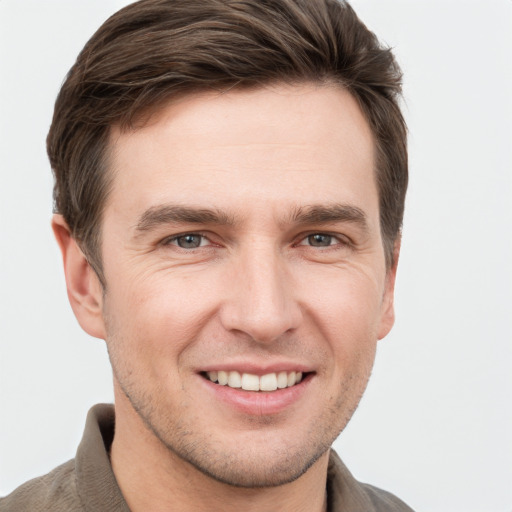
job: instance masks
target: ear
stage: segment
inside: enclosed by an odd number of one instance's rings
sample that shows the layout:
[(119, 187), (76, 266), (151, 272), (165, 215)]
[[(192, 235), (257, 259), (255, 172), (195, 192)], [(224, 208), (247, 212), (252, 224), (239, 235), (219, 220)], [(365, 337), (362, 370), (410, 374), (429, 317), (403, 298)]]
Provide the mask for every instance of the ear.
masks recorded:
[(63, 262), (69, 302), (80, 325), (87, 333), (94, 337), (105, 339), (105, 330), (102, 312), (103, 300), (103, 290), (99, 280), (76, 241), (72, 236), (69, 227), (61, 214), (55, 214), (52, 219), (52, 228), (63, 257)]
[(378, 334), (378, 338), (379, 340), (385, 337), (390, 331), (394, 324), (395, 319), (394, 304), (394, 294), (397, 268), (400, 251), (401, 239), (399, 235), (394, 243), (393, 258), (393, 265), (387, 270), (386, 275), (385, 288), (381, 308), (381, 316)]

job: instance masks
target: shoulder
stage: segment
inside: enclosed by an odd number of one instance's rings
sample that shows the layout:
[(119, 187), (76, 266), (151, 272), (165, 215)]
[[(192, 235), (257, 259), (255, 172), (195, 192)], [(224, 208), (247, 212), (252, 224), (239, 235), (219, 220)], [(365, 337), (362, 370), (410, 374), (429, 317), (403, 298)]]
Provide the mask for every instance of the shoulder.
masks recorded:
[(411, 508), (400, 499), (391, 493), (368, 484), (359, 483), (370, 500), (378, 512), (414, 512)]
[(76, 483), (75, 464), (73, 459), (56, 468), (47, 474), (24, 483), (10, 494), (4, 498), (0, 498), (0, 512), (23, 512), (27, 511), (36, 512), (78, 512), (83, 510), (77, 489)]
[(392, 494), (371, 485), (359, 482), (353, 476), (335, 452), (331, 450), (329, 462), (327, 488), (330, 506), (330, 512), (359, 512), (364, 509), (367, 512), (413, 512), (413, 510), (401, 500)]

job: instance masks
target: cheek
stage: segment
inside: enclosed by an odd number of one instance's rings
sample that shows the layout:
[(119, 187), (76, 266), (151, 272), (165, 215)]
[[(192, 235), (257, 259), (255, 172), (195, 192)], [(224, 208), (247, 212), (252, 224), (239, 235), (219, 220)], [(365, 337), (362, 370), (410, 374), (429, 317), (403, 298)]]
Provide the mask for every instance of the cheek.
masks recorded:
[[(358, 269), (340, 269), (329, 272), (321, 280), (318, 276), (309, 280), (311, 284), (303, 287), (301, 294), (304, 298), (304, 304), (315, 318), (317, 326), (326, 328), (330, 335), (336, 334), (343, 337), (350, 332), (358, 337), (371, 339), (376, 338), (381, 315), (383, 284), (376, 276)], [(322, 286), (317, 285), (322, 282)]]
[(171, 353), (176, 359), (184, 351), (194, 345), (199, 333), (215, 310), (215, 294), (211, 293), (214, 288), (203, 281), (184, 276), (179, 277), (179, 273), (168, 271), (154, 274), (147, 274), (121, 279), (112, 279), (112, 285), (108, 288), (105, 303), (108, 336), (123, 344), (123, 349), (136, 353), (139, 361), (145, 360), (156, 366)]
[(349, 273), (340, 271), (326, 279), (321, 291), (309, 288), (308, 305), (309, 328), (312, 338), (324, 339), (326, 361), (325, 370), (336, 383), (351, 381), (358, 382), (357, 388), (364, 389), (374, 361), (381, 313), (381, 290), (378, 280), (359, 272)]

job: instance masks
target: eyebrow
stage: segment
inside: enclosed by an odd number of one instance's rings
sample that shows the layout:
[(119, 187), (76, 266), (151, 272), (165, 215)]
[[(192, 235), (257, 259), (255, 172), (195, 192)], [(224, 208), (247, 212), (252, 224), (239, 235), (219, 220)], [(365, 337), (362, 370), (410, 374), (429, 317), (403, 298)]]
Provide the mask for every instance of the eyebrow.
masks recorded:
[(291, 217), (291, 223), (296, 224), (310, 224), (337, 223), (341, 222), (346, 223), (352, 223), (358, 225), (363, 231), (368, 232), (369, 228), (367, 216), (363, 210), (353, 205), (341, 204), (332, 204), (328, 205), (316, 205), (300, 207), (296, 208)]
[(234, 225), (234, 219), (222, 211), (214, 209), (197, 208), (185, 206), (171, 205), (160, 205), (149, 208), (142, 214), (135, 228), (138, 233), (142, 233), (164, 224), (175, 224), (179, 223), (198, 224)]
[[(237, 221), (236, 217), (218, 209), (198, 208), (187, 206), (163, 204), (151, 207), (142, 214), (135, 228), (136, 234), (143, 234), (161, 225), (182, 223), (189, 224), (204, 224), (228, 226), (233, 226)], [(283, 224), (299, 225), (347, 222), (357, 224), (365, 233), (369, 230), (366, 213), (355, 205), (337, 204), (301, 206), (294, 209), (289, 217), (284, 219)]]

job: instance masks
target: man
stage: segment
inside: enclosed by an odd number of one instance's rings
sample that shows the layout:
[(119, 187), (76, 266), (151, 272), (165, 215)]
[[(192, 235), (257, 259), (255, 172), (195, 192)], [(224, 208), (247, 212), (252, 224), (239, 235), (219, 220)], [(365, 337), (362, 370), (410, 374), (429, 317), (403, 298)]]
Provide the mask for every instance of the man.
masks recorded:
[(180, 510), (334, 511), (411, 510), (395, 496), (356, 481), (330, 447), (355, 410), (369, 378), (377, 342), (393, 327), (393, 293), (407, 180), (406, 129), (398, 105), (401, 75), (392, 55), (357, 18), (348, 4), (330, 0), (173, 0), (142, 0), (119, 11), (98, 30), (78, 57), (59, 94), (47, 146), (55, 178), (54, 233), (61, 248), (70, 303), (82, 328), (92, 336), (105, 339), (114, 373), (115, 406), (93, 407), (75, 459), (24, 485), (0, 502), (0, 510), (104, 510), (113, 511)]

